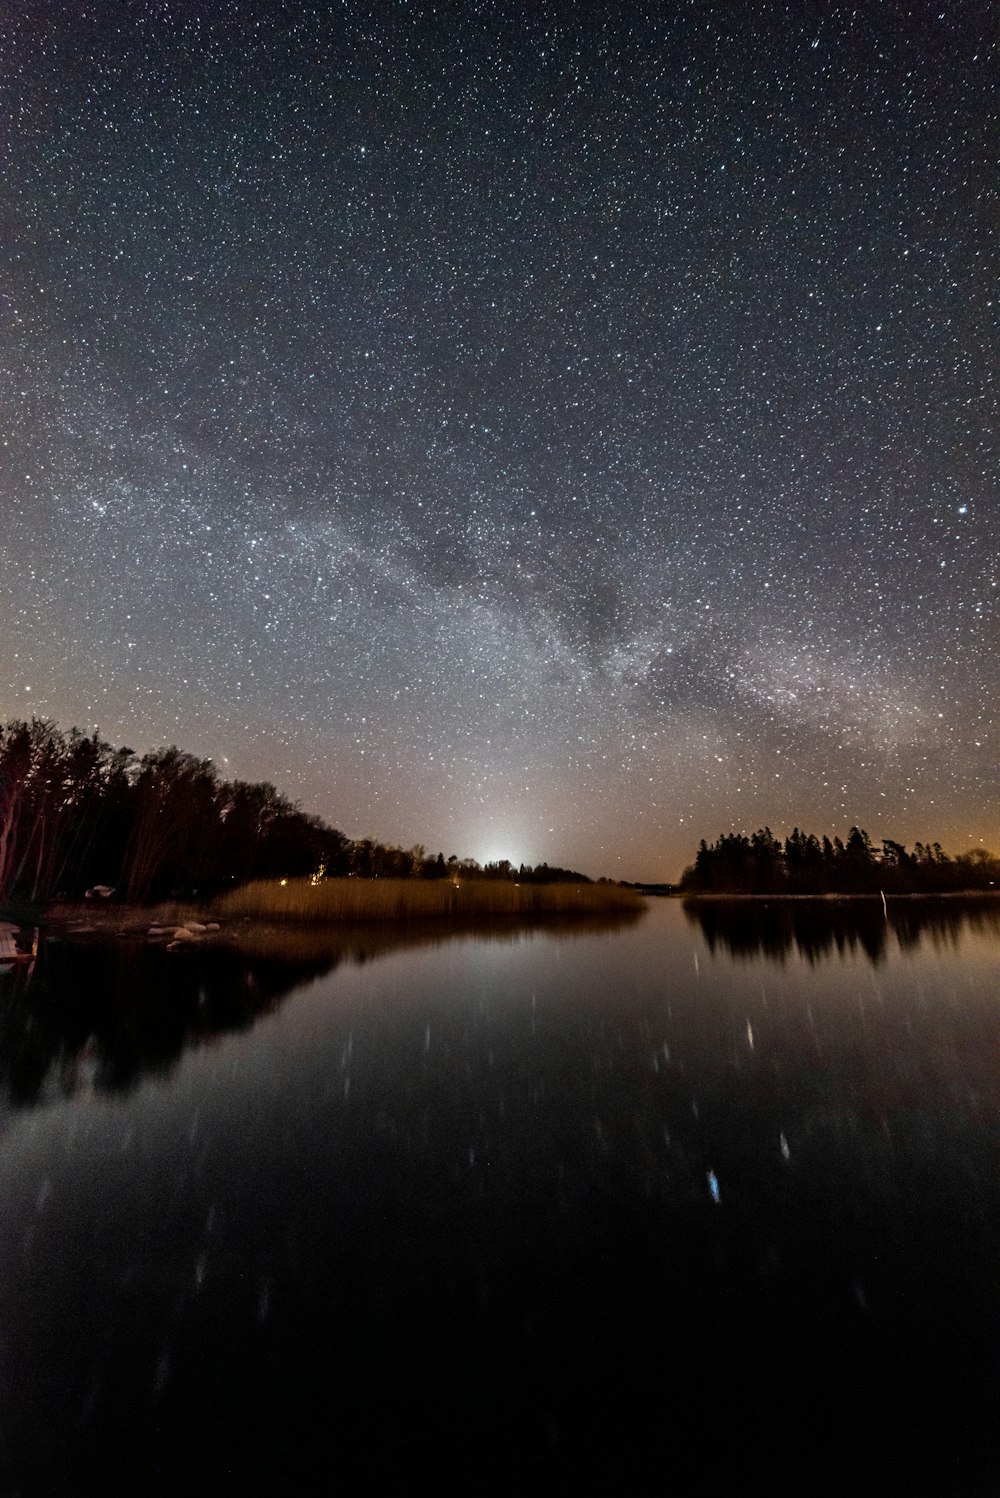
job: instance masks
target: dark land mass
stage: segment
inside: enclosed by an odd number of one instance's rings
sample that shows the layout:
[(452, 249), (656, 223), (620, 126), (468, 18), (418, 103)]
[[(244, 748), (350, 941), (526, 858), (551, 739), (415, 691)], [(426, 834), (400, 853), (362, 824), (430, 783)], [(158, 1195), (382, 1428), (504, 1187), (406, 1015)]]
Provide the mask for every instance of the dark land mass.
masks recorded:
[(486, 880), (539, 884), (592, 882), (586, 874), (546, 864), (516, 867), (504, 859), (482, 866), (474, 859), (429, 852), (420, 844), (405, 849), (368, 838), (354, 839), (293, 803), (270, 783), (221, 780), (213, 763), (170, 746), (140, 755), (75, 729), (66, 734), (48, 720), (34, 718), (0, 724), (0, 905), (44, 906), (57, 899), (77, 899), (93, 888), (132, 905), (170, 898), (205, 899), (251, 881), (337, 876), (367, 879)]
[(796, 828), (784, 842), (774, 837), (768, 826), (751, 834), (723, 834), (711, 845), (702, 840), (693, 865), (685, 870), (679, 887), (685, 895), (884, 895), (978, 893), (1000, 890), (1000, 858), (980, 847), (952, 858), (937, 844), (916, 843), (911, 853), (902, 843), (886, 838), (876, 845), (865, 830), (854, 826), (845, 841), (807, 834)]

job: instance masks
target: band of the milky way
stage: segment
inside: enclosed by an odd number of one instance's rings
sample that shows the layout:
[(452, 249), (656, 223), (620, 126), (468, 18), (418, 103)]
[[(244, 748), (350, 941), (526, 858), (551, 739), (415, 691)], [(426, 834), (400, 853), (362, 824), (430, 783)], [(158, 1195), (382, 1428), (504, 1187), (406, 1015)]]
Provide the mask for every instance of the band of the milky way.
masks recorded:
[(635, 878), (673, 878), (703, 835), (766, 825), (937, 840), (953, 851), (1000, 841), (996, 705), (998, 530), (991, 400), (997, 260), (988, 209), (995, 174), (997, 27), (986, 3), (566, 5), (63, 4), (29, 0), (0, 21), (4, 120), (0, 143), (0, 718), (38, 714), (141, 748), (169, 742), (216, 760), (223, 775), (268, 780), (350, 834)]

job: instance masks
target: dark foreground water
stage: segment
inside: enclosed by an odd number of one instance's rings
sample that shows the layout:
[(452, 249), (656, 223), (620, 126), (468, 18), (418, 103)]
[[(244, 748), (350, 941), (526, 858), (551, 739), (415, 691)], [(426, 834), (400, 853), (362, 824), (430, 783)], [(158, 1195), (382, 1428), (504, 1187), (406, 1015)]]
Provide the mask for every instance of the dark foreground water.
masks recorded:
[(0, 1489), (21, 1495), (273, 1493), (735, 1493), (751, 1482), (775, 1493), (995, 1493), (1000, 1485), (1000, 925), (995, 907), (901, 902), (884, 919), (880, 905), (704, 908), (655, 901), (644, 919), (623, 927), (388, 943), (383, 936), (264, 962), (222, 953), (49, 945), (32, 974), (0, 976)]

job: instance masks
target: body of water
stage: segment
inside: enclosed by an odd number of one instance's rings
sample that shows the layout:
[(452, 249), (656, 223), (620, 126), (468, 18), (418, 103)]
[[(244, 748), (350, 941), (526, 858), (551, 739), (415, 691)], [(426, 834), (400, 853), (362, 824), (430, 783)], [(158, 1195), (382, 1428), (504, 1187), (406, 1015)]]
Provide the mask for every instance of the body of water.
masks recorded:
[(334, 946), (262, 955), (49, 943), (35, 965), (0, 977), (0, 1491), (36, 1495), (276, 1492), (708, 1493), (753, 1480), (775, 1492), (997, 1492), (1000, 1377), (1000, 910), (989, 902), (810, 903), (653, 903), (638, 921), (522, 932), (357, 934)]

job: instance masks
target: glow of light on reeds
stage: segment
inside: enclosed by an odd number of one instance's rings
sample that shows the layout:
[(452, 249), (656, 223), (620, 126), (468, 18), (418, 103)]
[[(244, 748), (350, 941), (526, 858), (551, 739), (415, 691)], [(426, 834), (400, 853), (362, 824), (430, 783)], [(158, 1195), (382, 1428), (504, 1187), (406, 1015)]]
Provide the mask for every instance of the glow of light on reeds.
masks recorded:
[(228, 893), (215, 902), (212, 908), (225, 920), (246, 916), (263, 921), (322, 923), (439, 918), (458, 920), (491, 916), (518, 918), (525, 917), (641, 911), (643, 898), (634, 890), (613, 884), (521, 884), (508, 880), (495, 880), (333, 879), (316, 886), (310, 878), (254, 882)]

